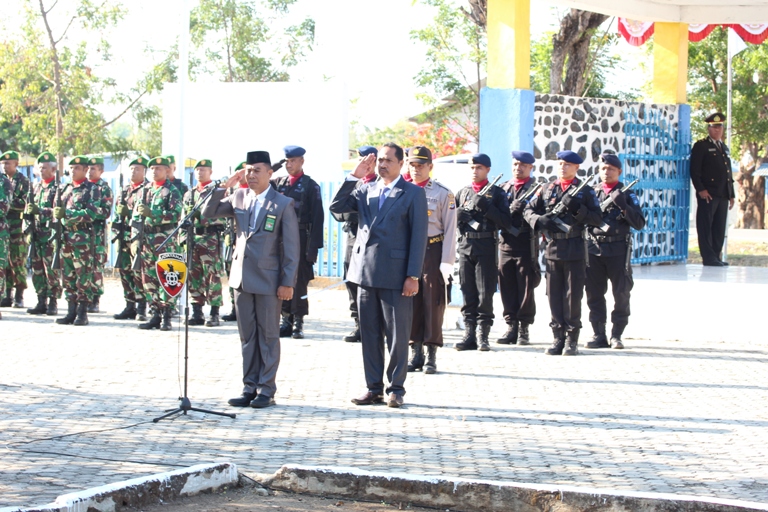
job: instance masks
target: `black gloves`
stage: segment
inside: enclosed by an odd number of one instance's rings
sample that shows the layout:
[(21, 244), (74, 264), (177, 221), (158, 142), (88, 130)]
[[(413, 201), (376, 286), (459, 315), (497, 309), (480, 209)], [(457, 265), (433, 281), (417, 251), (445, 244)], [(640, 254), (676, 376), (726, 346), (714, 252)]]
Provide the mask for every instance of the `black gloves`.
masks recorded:
[(618, 208), (625, 211), (628, 205), (627, 203), (626, 196), (620, 189), (616, 188), (610, 193), (610, 196), (613, 200), (613, 202)]
[(570, 195), (566, 195), (562, 198), (562, 202), (566, 208), (570, 211), (571, 214), (576, 215), (579, 211), (582, 205), (582, 203), (576, 198)]
[(526, 202), (520, 199), (514, 199), (510, 205), (510, 212), (513, 213), (517, 213), (522, 212), (526, 205)]

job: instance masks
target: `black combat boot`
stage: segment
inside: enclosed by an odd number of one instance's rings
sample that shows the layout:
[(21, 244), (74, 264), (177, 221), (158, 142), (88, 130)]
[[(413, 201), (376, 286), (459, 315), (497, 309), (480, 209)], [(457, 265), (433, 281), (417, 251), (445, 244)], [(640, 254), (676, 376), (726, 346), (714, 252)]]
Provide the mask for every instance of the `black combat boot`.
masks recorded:
[(606, 334), (606, 322), (592, 322), (592, 326), (594, 334), (591, 340), (586, 344), (586, 348), (591, 349), (610, 348)]
[(571, 356), (579, 354), (578, 349), (578, 341), (579, 337), (580, 329), (575, 329), (566, 332), (565, 341), (565, 349), (562, 354), (564, 356)]
[(45, 314), (47, 310), (46, 303), (46, 297), (43, 293), (43, 295), (38, 295), (38, 301), (35, 307), (27, 309), (28, 314), (36, 315), (40, 315)]
[(65, 325), (69, 325), (74, 322), (77, 315), (77, 302), (74, 300), (68, 300), (68, 312), (66, 316), (61, 318), (55, 319), (57, 324)]
[(192, 304), (192, 310), (193, 310), (191, 318), (189, 320), (189, 326), (201, 326), (205, 324), (205, 318), (203, 312), (203, 304)]
[(100, 302), (100, 298), (101, 297), (97, 296), (88, 304), (87, 308), (87, 312), (90, 313), (99, 313)]
[(412, 355), (410, 360), (408, 363), (407, 372), (413, 372), (422, 370), (425, 361), (424, 354), (423, 346), (423, 342), (413, 342), (411, 345)]
[(139, 324), (139, 329), (149, 330), (154, 329), (159, 329), (161, 324), (161, 317), (159, 308), (152, 306), (151, 311), (152, 315), (148, 322)]
[(523, 346), (530, 345), (529, 330), (529, 324), (525, 322), (520, 322), (519, 328), (518, 341), (518, 345)]
[(485, 324), (481, 324), (479, 327), (479, 351), (490, 351), (489, 337), (491, 325)]
[(215, 327), (220, 326), (219, 306), (210, 306), (210, 313), (209, 320), (204, 324), (208, 327)]
[(561, 327), (552, 325), (552, 328), (554, 339), (551, 347), (545, 350), (545, 355), (562, 355), (565, 344), (565, 340), (564, 329)]
[(226, 315), (221, 316), (221, 320), (228, 321), (236, 321), (237, 319), (236, 310), (234, 306), (235, 305), (233, 305), (230, 313)]
[(5, 289), (5, 294), (4, 298), (0, 301), (0, 307), (10, 307), (13, 305), (13, 301), (11, 297), (11, 293), (12, 289), (11, 287)]
[(85, 326), (89, 324), (89, 320), (87, 314), (88, 310), (89, 302), (84, 301), (77, 303), (76, 317), (72, 325), (81, 326)]
[(355, 324), (355, 328), (347, 335), (342, 339), (346, 342), (360, 342), (361, 338), (360, 336), (359, 319), (354, 317)]
[(137, 302), (137, 308), (136, 306), (137, 311), (136, 320), (141, 321), (147, 321), (147, 304), (146, 300), (141, 300)]
[(58, 314), (57, 299), (56, 297), (50, 297), (49, 299), (47, 308), (46, 313), (47, 316), (55, 316)]
[(290, 337), (292, 332), (293, 326), (293, 315), (289, 315), (281, 312), (281, 322), (279, 330), (279, 337)]
[(624, 347), (621, 337), (626, 326), (626, 324), (613, 324), (612, 326), (610, 344), (614, 349), (623, 349)]
[(292, 332), (291, 337), (295, 339), (303, 339), (304, 337), (303, 327), (304, 323), (304, 317), (301, 315), (294, 315), (294, 319), (293, 328)]
[(424, 366), (424, 374), (435, 374), (437, 369), (436, 364), (436, 353), (439, 346), (429, 344), (427, 347), (427, 358), (426, 362)]
[(112, 315), (115, 320), (135, 319), (137, 314), (136, 306), (135, 302), (131, 301), (126, 301), (126, 305), (123, 311), (117, 314)]
[(12, 308), (23, 308), (24, 306), (23, 301), (23, 297), (24, 289), (20, 289), (19, 287), (16, 287), (14, 297), (13, 304)]
[(517, 320), (513, 320), (511, 324), (507, 324), (507, 330), (501, 338), (497, 339), (496, 343), (505, 345), (514, 344), (518, 343), (518, 334), (519, 328)]
[(465, 319), (465, 333), (463, 338), (461, 342), (455, 345), (455, 349), (459, 351), (472, 350), (477, 350), (478, 348), (476, 334), (475, 332), (476, 328), (476, 323), (467, 321)]
[(160, 328), (161, 331), (171, 331), (172, 329), (171, 319), (175, 309), (171, 306), (167, 306), (162, 309), (162, 322)]

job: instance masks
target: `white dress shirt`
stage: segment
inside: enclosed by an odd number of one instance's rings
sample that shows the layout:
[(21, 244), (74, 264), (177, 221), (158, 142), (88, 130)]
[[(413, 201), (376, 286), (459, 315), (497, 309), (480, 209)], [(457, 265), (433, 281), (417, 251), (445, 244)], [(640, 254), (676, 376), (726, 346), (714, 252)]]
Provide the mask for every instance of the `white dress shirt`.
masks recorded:
[(248, 196), (248, 208), (250, 211), (249, 232), (255, 231), (256, 227), (256, 220), (260, 211), (261, 206), (264, 204), (266, 196), (271, 186), (268, 186), (263, 192), (257, 195), (252, 189), (249, 189)]

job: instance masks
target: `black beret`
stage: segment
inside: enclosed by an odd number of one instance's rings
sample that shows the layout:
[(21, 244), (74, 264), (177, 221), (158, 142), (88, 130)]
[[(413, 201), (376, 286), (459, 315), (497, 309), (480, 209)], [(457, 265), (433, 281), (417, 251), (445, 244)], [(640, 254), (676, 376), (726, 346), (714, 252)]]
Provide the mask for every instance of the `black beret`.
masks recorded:
[(521, 151), (512, 151), (512, 155), (514, 159), (522, 163), (529, 164), (535, 164), (535, 159), (533, 155), (527, 152)]
[(367, 145), (366, 146), (362, 146), (357, 149), (358, 153), (360, 157), (364, 157), (370, 154), (372, 154), (377, 155), (378, 151), (377, 148)]
[(617, 168), (621, 170), (622, 166), (620, 159), (615, 154), (609, 153), (602, 153), (601, 158), (602, 162)]
[(568, 163), (579, 164), (583, 163), (583, 159), (576, 153), (567, 149), (566, 151), (557, 152), (556, 155), (558, 159), (568, 162)]
[(471, 160), (472, 164), (477, 164), (482, 165), (486, 167), (491, 167), (491, 160), (489, 156), (481, 153), (477, 153), (472, 156)]
[(297, 146), (293, 145), (289, 145), (284, 147), (285, 158), (290, 158), (299, 157), (303, 156), (306, 152), (304, 148)]

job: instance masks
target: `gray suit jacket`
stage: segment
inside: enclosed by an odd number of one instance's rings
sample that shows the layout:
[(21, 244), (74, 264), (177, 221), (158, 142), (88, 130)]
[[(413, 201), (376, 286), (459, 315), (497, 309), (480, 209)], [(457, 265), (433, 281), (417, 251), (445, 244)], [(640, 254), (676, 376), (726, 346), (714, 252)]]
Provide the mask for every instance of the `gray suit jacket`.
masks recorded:
[[(249, 234), (250, 209), (248, 209), (247, 194), (249, 189), (239, 189), (224, 199), (226, 190), (220, 188), (214, 192), (203, 212), (205, 218), (234, 217), (236, 228), (236, 242), (229, 279), (229, 286), (247, 293), (263, 295), (275, 295), (279, 286), (295, 287), (300, 250), (298, 224), (292, 200), (270, 188), (257, 217), (255, 230)], [(268, 231), (267, 220), (274, 221), (273, 229)]]
[(378, 208), (379, 197), (375, 181), (356, 188), (356, 181), (345, 181), (330, 204), (330, 211), (335, 214), (357, 212), (359, 224), (356, 242), (353, 248), (347, 275), (348, 280), (363, 286), (388, 289), (401, 289), (407, 276), (421, 277), (426, 250), (428, 221), (426, 196), (422, 188), (400, 179), (391, 194), (385, 201), (380, 212)]

